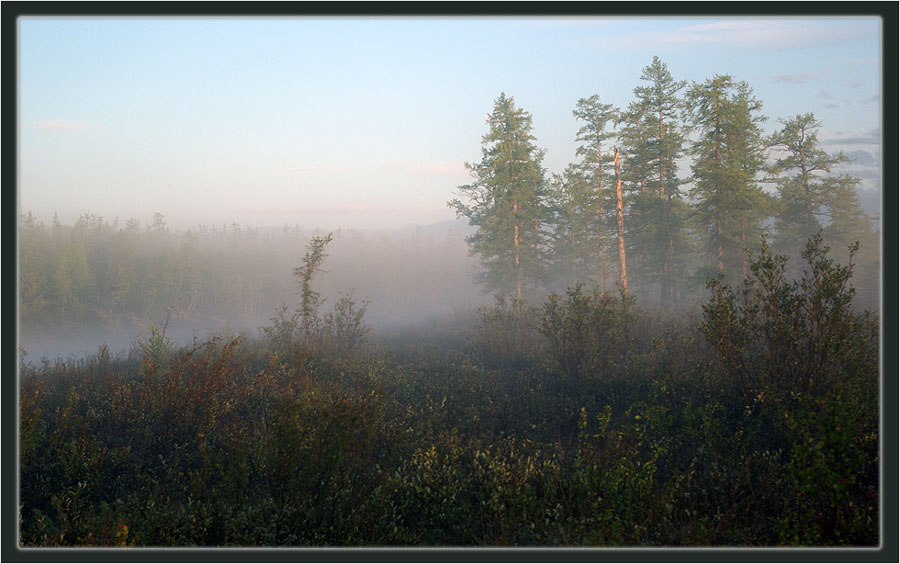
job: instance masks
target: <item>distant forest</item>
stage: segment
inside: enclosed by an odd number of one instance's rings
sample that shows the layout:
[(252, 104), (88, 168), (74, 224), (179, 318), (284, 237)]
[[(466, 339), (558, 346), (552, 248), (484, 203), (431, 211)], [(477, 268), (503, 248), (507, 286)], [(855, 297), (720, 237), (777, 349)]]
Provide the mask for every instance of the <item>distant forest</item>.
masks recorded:
[[(233, 224), (175, 232), (166, 225), (164, 215), (157, 213), (153, 222), (145, 227), (133, 219), (123, 225), (92, 214), (83, 214), (74, 225), (64, 225), (54, 219), (49, 226), (26, 213), (19, 228), (20, 318), (23, 332), (28, 336), (50, 332), (93, 329), (102, 336), (105, 329), (138, 333), (152, 324), (162, 325), (169, 316), (172, 325), (202, 328), (202, 334), (226, 329), (252, 331), (272, 317), (280, 306), (297, 304), (299, 290), (291, 273), (301, 262), (308, 241), (315, 235), (295, 226), (270, 233)], [(370, 301), (369, 320), (380, 327), (394, 327), (433, 316), (452, 314), (455, 307), (468, 307), (480, 301), (481, 293), (472, 282), (473, 261), (468, 257), (462, 234), (454, 231), (431, 234), (425, 231), (408, 234), (363, 234), (353, 231), (337, 231), (329, 248), (329, 264), (316, 280), (317, 289), (333, 304), (343, 291), (353, 292), (358, 299)]]

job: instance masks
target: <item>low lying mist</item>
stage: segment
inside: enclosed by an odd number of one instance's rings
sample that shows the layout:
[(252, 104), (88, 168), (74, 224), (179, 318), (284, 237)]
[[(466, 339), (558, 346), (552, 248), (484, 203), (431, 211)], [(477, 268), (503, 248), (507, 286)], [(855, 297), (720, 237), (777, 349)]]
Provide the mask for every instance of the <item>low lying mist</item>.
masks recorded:
[[(177, 232), (167, 227), (161, 214), (147, 227), (132, 219), (123, 226), (88, 213), (70, 227), (54, 220), (49, 226), (26, 213), (19, 222), (19, 347), (26, 361), (93, 354), (105, 343), (113, 353), (125, 351), (150, 334), (151, 327), (165, 328), (165, 336), (178, 346), (216, 336), (259, 336), (261, 327), (271, 325), (283, 308), (288, 317), (300, 308), (300, 281), (293, 271), (302, 265), (310, 240), (328, 233), (291, 227), (254, 229), (233, 224)], [(471, 316), (476, 307), (494, 302), (474, 280), (479, 260), (471, 256), (464, 237), (474, 231), (463, 219), (427, 226), (384, 231), (335, 230), (310, 285), (319, 294), (319, 314), (326, 315), (348, 295), (358, 308), (366, 307), (363, 323), (373, 330), (372, 337), (397, 339), (400, 334), (427, 340), (428, 327)], [(864, 246), (854, 271), (855, 307), (877, 310), (879, 299), (877, 240)], [(629, 278), (637, 306), (653, 310), (659, 299), (659, 285), (641, 269), (641, 260), (630, 260)], [(698, 310), (705, 281), (699, 278), (684, 288), (682, 306)], [(540, 295), (527, 296), (536, 305), (551, 291), (564, 292), (570, 281), (564, 274)], [(847, 250), (836, 249), (833, 255), (840, 263), (848, 262)], [(798, 273), (803, 265), (794, 258), (789, 266)], [(612, 290), (611, 275), (601, 289)]]
[[(258, 335), (259, 327), (269, 324), (282, 305), (295, 312), (301, 296), (293, 269), (301, 265), (310, 238), (325, 233), (304, 231), (296, 227), (264, 230), (226, 226), (177, 232), (170, 230), (160, 221), (146, 229), (130, 221), (124, 228), (93, 216), (83, 216), (74, 226), (46, 225), (26, 215), (20, 230), (20, 349), (24, 349), (26, 361), (95, 353), (103, 343), (113, 352), (124, 351), (149, 334), (150, 326), (165, 327), (165, 334), (176, 346), (216, 335)], [(368, 304), (364, 322), (376, 332), (389, 331), (470, 309), (489, 300), (472, 281), (476, 260), (469, 256), (465, 238), (466, 222), (448, 222), (431, 226), (365, 233), (353, 230), (335, 230), (319, 272), (313, 277), (312, 288), (320, 294), (322, 313), (330, 311), (343, 295), (350, 295), (358, 305)]]

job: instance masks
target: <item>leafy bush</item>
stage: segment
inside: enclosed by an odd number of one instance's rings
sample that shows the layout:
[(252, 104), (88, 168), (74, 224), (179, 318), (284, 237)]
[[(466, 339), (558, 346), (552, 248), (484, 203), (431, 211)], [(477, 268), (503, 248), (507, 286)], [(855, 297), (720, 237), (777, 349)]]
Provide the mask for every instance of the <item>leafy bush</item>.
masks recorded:
[(596, 286), (590, 294), (584, 294), (583, 285), (579, 284), (572, 288), (568, 289), (564, 301), (555, 293), (550, 295), (543, 308), (540, 329), (541, 334), (546, 338), (551, 356), (568, 375), (574, 378), (601, 378), (613, 365), (622, 363), (629, 353), (632, 329), (636, 317), (633, 311), (634, 297), (624, 292), (616, 296), (608, 292), (601, 292)]
[(849, 284), (853, 264), (841, 267), (827, 256), (829, 250), (818, 233), (807, 243), (803, 256), (810, 268), (804, 271), (798, 282), (785, 277), (786, 256), (771, 254), (764, 239), (759, 255), (750, 265), (751, 275), (738, 293), (718, 278), (710, 282), (711, 299), (703, 307), (704, 317), (701, 327), (705, 337), (712, 343), (726, 372), (737, 379), (747, 402), (768, 397), (784, 398), (800, 394), (828, 394), (847, 373), (865, 373), (877, 360), (877, 327), (874, 317), (867, 312), (857, 313), (850, 308), (855, 291)]
[(368, 305), (367, 300), (358, 306), (351, 293), (343, 294), (335, 305), (333, 312), (326, 314), (323, 323), (323, 338), (326, 344), (334, 348), (339, 353), (349, 353), (360, 346), (370, 329), (362, 322)]

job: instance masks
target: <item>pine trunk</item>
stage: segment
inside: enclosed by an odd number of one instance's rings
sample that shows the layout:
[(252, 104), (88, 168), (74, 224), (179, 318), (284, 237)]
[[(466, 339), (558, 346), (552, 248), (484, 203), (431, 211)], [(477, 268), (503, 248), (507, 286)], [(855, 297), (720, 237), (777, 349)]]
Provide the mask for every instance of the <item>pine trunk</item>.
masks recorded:
[(513, 210), (515, 219), (514, 228), (514, 255), (516, 278), (516, 293), (517, 299), (522, 299), (522, 278), (520, 264), (520, 246), (519, 235), (518, 212), (518, 202), (514, 199), (513, 206)]
[(722, 230), (720, 225), (717, 225), (716, 228), (717, 238), (716, 236), (717, 244), (717, 266), (719, 271), (722, 272), (724, 269), (724, 265), (723, 261), (724, 253), (722, 242)]
[(601, 283), (601, 288), (605, 289), (605, 276), (603, 272), (603, 199), (602, 186), (603, 182), (602, 161), (602, 148), (599, 142), (597, 146), (598, 158), (598, 227), (598, 279)]
[(626, 254), (625, 250), (624, 227), (624, 217), (621, 178), (620, 155), (619, 148), (615, 147), (614, 160), (617, 180), (616, 183), (616, 202), (617, 218), (618, 240), (619, 255), (620, 277), (623, 290), (626, 294), (628, 290), (627, 281)]
[(659, 114), (659, 129), (660, 127), (659, 136), (660, 147), (659, 158), (659, 168), (660, 182), (659, 193), (661, 199), (665, 197), (665, 183), (664, 160), (664, 152), (662, 148), (663, 144), (664, 128), (662, 107), (660, 107)]
[(806, 202), (807, 221), (812, 223), (813, 219), (812, 198), (810, 192), (807, 160), (805, 152), (801, 146), (799, 151), (801, 158), (801, 173), (803, 180), (804, 195)]
[(748, 276), (749, 272), (746, 253), (743, 251), (747, 248), (746, 239), (746, 216), (741, 221), (741, 235), (742, 247), (741, 251), (742, 259), (742, 274), (745, 279)]
[(662, 267), (662, 271), (660, 293), (660, 309), (665, 310), (672, 311), (674, 300), (674, 278), (672, 274), (672, 269), (670, 265), (674, 252), (674, 241), (670, 234), (667, 238), (667, 248), (665, 258)]
[[(571, 258), (572, 280), (572, 285), (573, 287), (577, 285), (577, 279), (576, 248), (575, 233), (570, 224), (570, 238)], [(574, 217), (574, 204), (570, 195), (570, 217)]]

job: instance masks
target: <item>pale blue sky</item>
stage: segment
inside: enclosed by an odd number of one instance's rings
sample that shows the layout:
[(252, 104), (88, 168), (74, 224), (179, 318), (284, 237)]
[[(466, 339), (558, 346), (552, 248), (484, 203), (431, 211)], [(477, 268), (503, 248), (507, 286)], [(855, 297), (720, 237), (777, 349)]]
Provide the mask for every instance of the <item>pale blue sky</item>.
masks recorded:
[(560, 172), (574, 159), (576, 123), (571, 113), (578, 99), (597, 93), (604, 102), (626, 107), (643, 68), (658, 54), (675, 78), (698, 82), (719, 73), (749, 82), (769, 119), (765, 131), (775, 130), (777, 119), (812, 111), (824, 125), (819, 137), (830, 151), (842, 148), (857, 159), (850, 171), (864, 179), (866, 190), (878, 190), (880, 161), (880, 21), (876, 18), (346, 18), (23, 18), (19, 20), (19, 192), (21, 209), (48, 220), (55, 211), (65, 223), (88, 211), (122, 221), (134, 217), (146, 224), (158, 210), (177, 228), (237, 222), (241, 225), (374, 228), (432, 223), (455, 217), (445, 204), (459, 185), (469, 182), (462, 162), (479, 160), (486, 115), (502, 90), (533, 115), (537, 144), (547, 150), (547, 171)]

